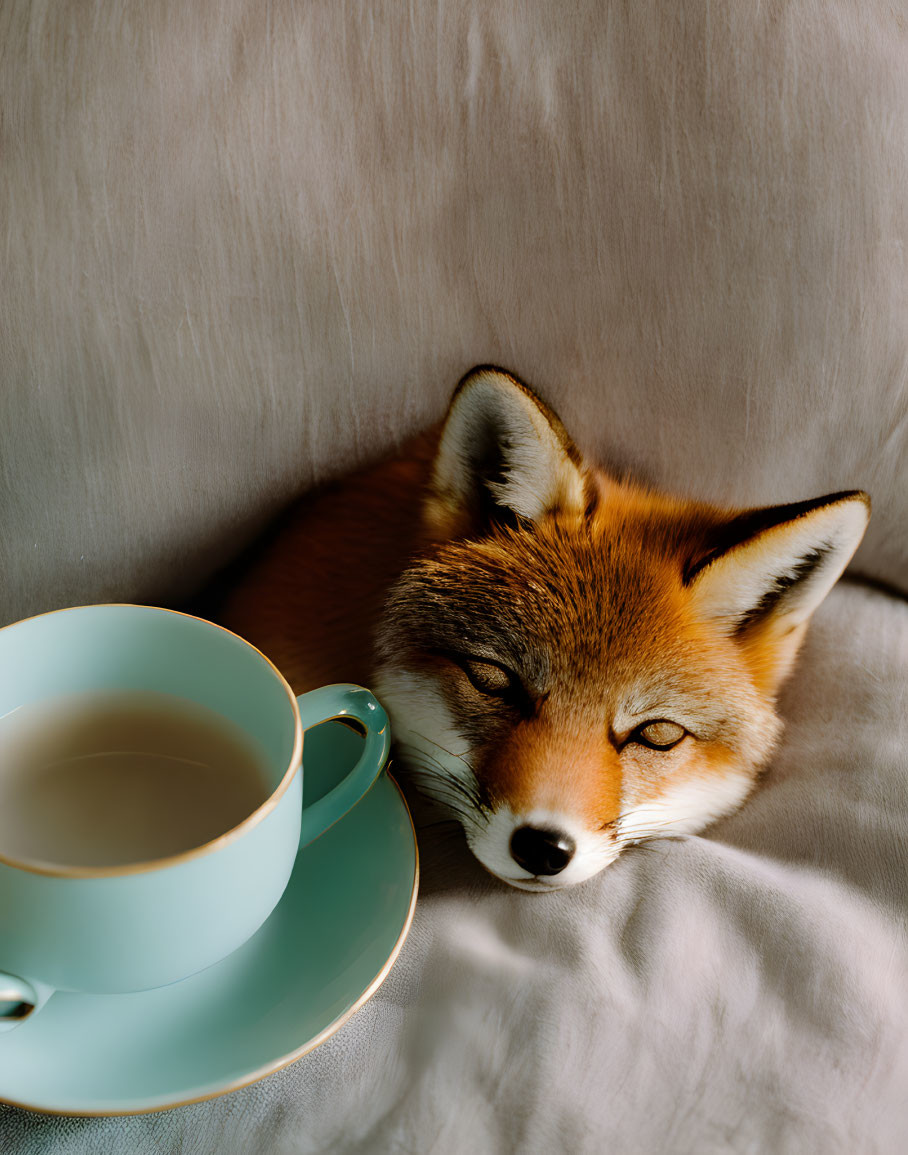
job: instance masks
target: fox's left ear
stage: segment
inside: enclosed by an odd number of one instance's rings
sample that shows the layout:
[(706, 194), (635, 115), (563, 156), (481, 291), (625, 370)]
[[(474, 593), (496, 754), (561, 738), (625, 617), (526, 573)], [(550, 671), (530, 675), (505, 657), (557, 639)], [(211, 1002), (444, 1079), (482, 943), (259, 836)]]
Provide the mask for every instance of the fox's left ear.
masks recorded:
[(535, 521), (551, 510), (583, 511), (585, 504), (584, 472), (581, 457), (557, 416), (529, 388), (513, 376), (491, 366), (476, 367), (462, 379), (454, 393), (442, 431), (425, 508), (426, 524), (432, 533), (444, 538), (484, 530), (494, 523), (515, 525), (523, 521)]
[(707, 554), (690, 562), (683, 578), (691, 590), (697, 615), (718, 623), (724, 633), (741, 638), (758, 631), (782, 638), (804, 625), (842, 573), (860, 543), (870, 517), (870, 498), (861, 491), (848, 491), (809, 501), (742, 513), (720, 528)]

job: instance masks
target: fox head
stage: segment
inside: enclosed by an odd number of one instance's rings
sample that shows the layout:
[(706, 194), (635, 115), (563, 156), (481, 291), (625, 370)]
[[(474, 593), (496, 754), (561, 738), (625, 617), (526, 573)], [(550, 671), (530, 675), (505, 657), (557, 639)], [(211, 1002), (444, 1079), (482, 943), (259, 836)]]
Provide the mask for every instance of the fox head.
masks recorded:
[(442, 430), (423, 507), (425, 545), (391, 589), (378, 630), (376, 691), (390, 713), (399, 758), (422, 790), (444, 804), (461, 821), (470, 847), (483, 866), (512, 886), (539, 891), (580, 883), (614, 860), (625, 846), (660, 835), (696, 832), (743, 803), (780, 735), (774, 699), (795, 658), (809, 619), (857, 549), (869, 519), (869, 500), (863, 492), (847, 492), (773, 508), (735, 511), (661, 495), (612, 478), (584, 461), (555, 414), (521, 382), (500, 370), (484, 367), (468, 373), (455, 392)]

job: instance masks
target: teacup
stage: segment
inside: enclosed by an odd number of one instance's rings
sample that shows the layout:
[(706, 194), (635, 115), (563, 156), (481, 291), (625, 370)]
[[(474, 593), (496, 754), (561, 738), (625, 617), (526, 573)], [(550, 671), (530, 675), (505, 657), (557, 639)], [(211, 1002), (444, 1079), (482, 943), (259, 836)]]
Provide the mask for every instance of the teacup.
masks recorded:
[[(249, 643), (211, 622), (173, 611), (148, 606), (105, 604), (64, 609), (21, 621), (0, 631), (0, 934), (0, 1031), (13, 1028), (35, 1013), (56, 990), (114, 994), (144, 990), (181, 980), (221, 960), (251, 937), (277, 905), (289, 881), (299, 847), (315, 839), (356, 804), (377, 778), (387, 759), (389, 736), (386, 713), (367, 689), (349, 685), (327, 686), (297, 698), (274, 665)], [(165, 766), (170, 776), (157, 775), (153, 754), (142, 753), (134, 767), (109, 760), (124, 757), (122, 736), (107, 742), (97, 766), (89, 766), (85, 736), (93, 727), (75, 725), (82, 703), (123, 701), (122, 695), (196, 714), (214, 728), (212, 741), (231, 740), (257, 760), (255, 773), (241, 762), (224, 788), (242, 812), (221, 820), (236, 823), (198, 845), (179, 845), (179, 839), (193, 841), (193, 818), (205, 818), (205, 791), (220, 801), (218, 766), (192, 754)], [(303, 731), (330, 719), (350, 720), (366, 734), (361, 759), (328, 794), (303, 809)], [(50, 765), (23, 762), (22, 750), (41, 749), (46, 763), (56, 728), (79, 735), (82, 744)], [(166, 828), (169, 804), (179, 827), (177, 846), (164, 856), (148, 858), (148, 846), (174, 833)], [(116, 863), (92, 863), (90, 852), (100, 830), (98, 844)], [(110, 838), (103, 836), (107, 800), (122, 807), (119, 819), (111, 808)], [(245, 777), (255, 790), (244, 795), (237, 784)], [(141, 834), (142, 847), (130, 854), (130, 839)], [(80, 806), (85, 791), (96, 791), (88, 804)]]

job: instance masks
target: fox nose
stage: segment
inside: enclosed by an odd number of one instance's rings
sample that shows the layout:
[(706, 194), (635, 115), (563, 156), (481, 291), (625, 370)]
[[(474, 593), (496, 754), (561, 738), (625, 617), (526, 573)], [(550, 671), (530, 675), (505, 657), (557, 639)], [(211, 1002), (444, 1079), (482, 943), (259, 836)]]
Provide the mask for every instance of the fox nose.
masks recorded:
[(510, 850), (512, 858), (522, 867), (535, 875), (553, 875), (562, 871), (569, 863), (576, 850), (576, 844), (571, 837), (557, 830), (540, 828), (524, 825), (514, 831), (510, 840)]

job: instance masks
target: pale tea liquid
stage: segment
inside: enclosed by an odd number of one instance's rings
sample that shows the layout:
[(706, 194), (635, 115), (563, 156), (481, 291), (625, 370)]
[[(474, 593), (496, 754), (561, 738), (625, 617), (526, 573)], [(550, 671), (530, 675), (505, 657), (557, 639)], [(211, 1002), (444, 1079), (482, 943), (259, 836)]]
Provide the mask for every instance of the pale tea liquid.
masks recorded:
[(272, 794), (266, 753), (249, 734), (226, 717), (182, 698), (145, 691), (75, 693), (20, 707), (0, 719), (0, 857), (55, 866), (117, 867), (174, 855), (205, 844), (241, 823)]

